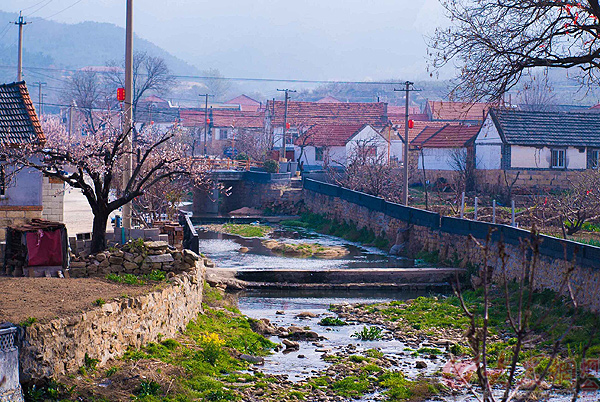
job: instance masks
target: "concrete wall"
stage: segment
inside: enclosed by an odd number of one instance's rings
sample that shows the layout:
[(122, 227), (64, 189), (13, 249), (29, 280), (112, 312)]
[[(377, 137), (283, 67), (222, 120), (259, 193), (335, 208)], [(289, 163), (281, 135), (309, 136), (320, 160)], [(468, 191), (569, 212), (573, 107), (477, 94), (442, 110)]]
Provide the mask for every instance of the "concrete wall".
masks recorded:
[(0, 199), (0, 206), (42, 206), (42, 175), (39, 171), (32, 169), (24, 169), (12, 174), (10, 167), (7, 167), (7, 178), (11, 178), (7, 181), (6, 196)]
[[(538, 169), (551, 169), (551, 148), (545, 147), (531, 147), (511, 145), (511, 168)], [(586, 169), (587, 161), (587, 155), (585, 147), (580, 149), (569, 146), (566, 150), (566, 169), (575, 170), (579, 170)]]
[(42, 213), (42, 218), (50, 221), (63, 222), (64, 218), (64, 193), (65, 187), (64, 182), (52, 178), (44, 177), (42, 187), (42, 204), (43, 208)]
[[(492, 229), (490, 258), (487, 265), (493, 266), (496, 279), (500, 279), (502, 272), (502, 264), (497, 252), (500, 244), (504, 244), (508, 259), (506, 274), (509, 279), (519, 278), (525, 257), (521, 244), (532, 238), (528, 231), (506, 226), (455, 218), (441, 217), (439, 214), (387, 202), (383, 199), (324, 183), (308, 180), (304, 181), (304, 201), (306, 208), (312, 212), (324, 215), (331, 219), (355, 224), (359, 228), (368, 228), (376, 234), (387, 237), (393, 245), (399, 229), (410, 227), (407, 246), (407, 251), (413, 255), (421, 250), (438, 252), (441, 260), (460, 260), (462, 265), (470, 264), (481, 266), (484, 261), (483, 251), (471, 238), (471, 236), (483, 243)], [(576, 269), (568, 278), (580, 304), (594, 311), (600, 311), (600, 300), (597, 296), (600, 292), (600, 248), (577, 243), (547, 236), (541, 235), (539, 263), (536, 269), (535, 285), (539, 289), (561, 290), (562, 281), (574, 260)]]
[(322, 166), (327, 164), (340, 166), (345, 164), (347, 159), (346, 148), (345, 146), (325, 147), (323, 153), (323, 160), (316, 161), (316, 147), (312, 146), (305, 146), (301, 161), (299, 159), (301, 150), (299, 146), (294, 146), (294, 158), (299, 162), (304, 162), (305, 165), (314, 166)]
[(5, 402), (22, 402), (23, 398), (19, 378), (19, 353), (16, 345), (17, 341), (17, 332), (15, 327), (0, 329), (0, 401)]
[(171, 279), (171, 283), (164, 288), (144, 295), (108, 302), (104, 305), (71, 317), (58, 318), (45, 323), (36, 323), (26, 328), (20, 349), (21, 382), (50, 378), (76, 372), (84, 363), (86, 353), (90, 358), (98, 359), (100, 367), (104, 366), (108, 360), (122, 356), (129, 347), (138, 348), (147, 343), (174, 337), (185, 329), (186, 325), (202, 311), (202, 302), (205, 267), (206, 263), (201, 260), (196, 263), (196, 269), (190, 273), (185, 272)]
[(463, 154), (466, 159), (467, 148), (423, 148), (423, 156), (418, 158), (418, 168), (423, 170), (423, 158), (424, 160), (426, 171), (433, 170), (437, 170), (450, 171), (455, 170), (455, 165), (453, 161), (454, 155), (457, 151)]

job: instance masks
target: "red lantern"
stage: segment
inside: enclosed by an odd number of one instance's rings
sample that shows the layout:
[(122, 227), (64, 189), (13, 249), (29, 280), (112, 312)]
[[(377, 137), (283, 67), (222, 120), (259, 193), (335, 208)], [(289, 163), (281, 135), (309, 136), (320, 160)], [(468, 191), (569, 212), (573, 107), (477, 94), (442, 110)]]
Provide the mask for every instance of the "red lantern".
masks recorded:
[(207, 125), (208, 124), (210, 124), (210, 120), (208, 117), (206, 120)]
[(119, 88), (117, 88), (117, 99), (119, 102), (123, 102), (125, 99), (125, 88), (121, 87)]
[(409, 129), (413, 129), (414, 127), (414, 122), (413, 120), (409, 120), (408, 123), (408, 125)]
[(289, 122), (287, 122), (286, 125), (286, 129), (289, 130), (290, 128), (291, 127)]

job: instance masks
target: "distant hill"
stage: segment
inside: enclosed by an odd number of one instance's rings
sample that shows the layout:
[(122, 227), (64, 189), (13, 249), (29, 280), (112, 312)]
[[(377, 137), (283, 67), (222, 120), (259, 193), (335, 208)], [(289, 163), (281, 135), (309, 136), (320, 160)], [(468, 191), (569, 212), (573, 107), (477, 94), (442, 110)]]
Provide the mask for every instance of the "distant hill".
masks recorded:
[[(113, 24), (93, 22), (86, 22), (75, 24), (68, 24), (45, 20), (37, 18), (32, 18), (24, 29), (24, 66), (74, 69), (92, 65), (103, 65), (109, 60), (122, 60), (124, 56), (125, 36), (125, 30)], [(17, 27), (12, 25), (4, 35), (6, 23), (17, 20), (17, 14), (0, 11), (0, 36), (5, 35), (0, 40), (0, 65), (5, 66), (15, 66), (17, 61), (17, 40), (18, 34)], [(174, 74), (183, 75), (197, 74), (201, 72), (197, 68), (178, 58), (149, 41), (136, 37), (134, 39), (134, 48), (164, 58)], [(17, 70), (3, 67), (0, 70), (0, 77), (3, 81), (14, 80)], [(44, 78), (40, 76), (35, 78)]]

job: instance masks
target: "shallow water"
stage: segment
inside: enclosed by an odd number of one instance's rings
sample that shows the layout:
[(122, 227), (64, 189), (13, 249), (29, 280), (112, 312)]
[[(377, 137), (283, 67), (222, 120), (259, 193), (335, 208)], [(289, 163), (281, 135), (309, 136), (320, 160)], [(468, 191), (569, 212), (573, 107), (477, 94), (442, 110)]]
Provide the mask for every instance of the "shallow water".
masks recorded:
[[(204, 230), (200, 226), (198, 233), (200, 238), (199, 245), (199, 250), (216, 262), (219, 268), (252, 269), (289, 269), (310, 270), (368, 268), (400, 268), (412, 266), (412, 260), (391, 256), (377, 248), (364, 246), (331, 236), (324, 235), (308, 231), (283, 233), (275, 238), (279, 241), (290, 243), (317, 243), (324, 246), (344, 246), (349, 250), (349, 254), (338, 259), (298, 258), (281, 256), (274, 253), (262, 245), (262, 239), (254, 238), (245, 238), (238, 236)], [(238, 252), (241, 247), (246, 247), (250, 250), (246, 253)]]

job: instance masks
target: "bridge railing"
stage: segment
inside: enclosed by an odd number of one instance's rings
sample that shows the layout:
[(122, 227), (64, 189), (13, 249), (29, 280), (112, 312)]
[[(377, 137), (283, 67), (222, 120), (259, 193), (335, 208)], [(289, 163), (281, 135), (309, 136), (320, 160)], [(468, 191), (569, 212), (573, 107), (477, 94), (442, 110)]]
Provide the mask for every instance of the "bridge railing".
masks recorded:
[(262, 162), (255, 161), (251, 160), (235, 160), (231, 159), (211, 158), (206, 158), (200, 157), (195, 159), (195, 161), (208, 170), (233, 170), (246, 171), (253, 167), (262, 167)]

